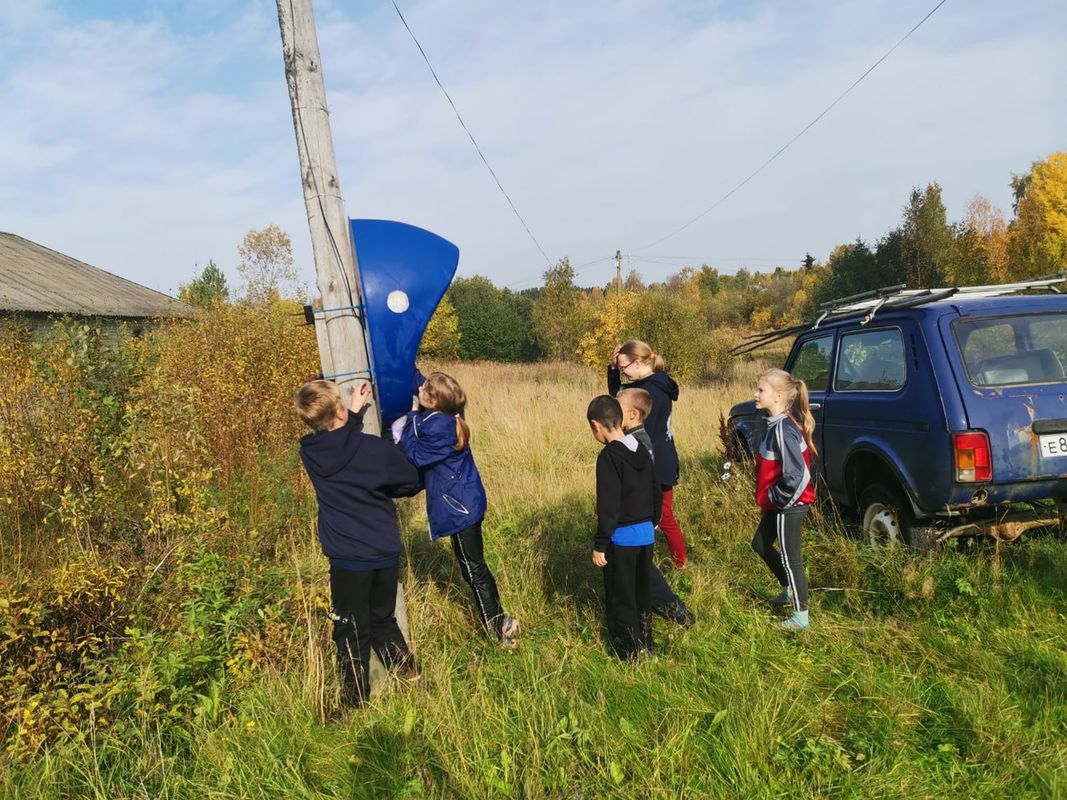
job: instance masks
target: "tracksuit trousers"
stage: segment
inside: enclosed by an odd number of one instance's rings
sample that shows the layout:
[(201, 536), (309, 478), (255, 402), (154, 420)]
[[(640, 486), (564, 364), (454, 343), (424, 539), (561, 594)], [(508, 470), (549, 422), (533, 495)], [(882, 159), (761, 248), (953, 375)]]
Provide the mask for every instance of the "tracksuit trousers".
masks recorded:
[(782, 586), (791, 588), (794, 610), (805, 612), (808, 608), (808, 586), (801, 553), (802, 527), (808, 512), (808, 506), (798, 506), (786, 510), (772, 511), (764, 510), (751, 544), (752, 548), (763, 560)]
[(605, 593), (605, 607), (607, 628), (610, 641), (617, 655), (624, 660), (634, 660), (641, 650), (652, 650), (652, 629), (650, 587), (650, 568), (652, 561), (652, 545), (630, 546), (620, 546), (610, 543), (605, 554), (607, 563), (603, 570)]
[(461, 574), (471, 590), (480, 619), (490, 636), (496, 639), (500, 638), (505, 617), (494, 576), (485, 562), (481, 520), (474, 525), (458, 533), (451, 536), (453, 551), (461, 570)]
[(331, 564), (330, 573), (331, 598), (335, 615), (333, 632), (342, 684), (342, 701), (349, 706), (361, 706), (370, 696), (369, 658), (371, 647), (388, 670), (405, 670), (413, 667), (414, 659), (395, 618), (395, 610), (398, 580), (398, 566), (364, 571), (352, 571)]

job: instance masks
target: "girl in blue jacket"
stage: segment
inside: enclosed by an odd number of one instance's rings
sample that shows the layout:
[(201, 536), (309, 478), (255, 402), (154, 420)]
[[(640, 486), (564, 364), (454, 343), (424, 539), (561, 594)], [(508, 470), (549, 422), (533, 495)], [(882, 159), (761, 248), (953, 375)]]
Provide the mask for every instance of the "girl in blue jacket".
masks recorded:
[(420, 410), (409, 413), (399, 439), (407, 458), (418, 469), (425, 486), (429, 531), (433, 541), (449, 536), (464, 579), (471, 589), (480, 618), (489, 634), (506, 646), (514, 647), (519, 630), (518, 620), (506, 614), (501, 604), (495, 580), (485, 561), (483, 551), (482, 523), (487, 505), (485, 490), (469, 447), (470, 431), (463, 417), (466, 404), (466, 394), (455, 379), (440, 371), (429, 374), (418, 390)]

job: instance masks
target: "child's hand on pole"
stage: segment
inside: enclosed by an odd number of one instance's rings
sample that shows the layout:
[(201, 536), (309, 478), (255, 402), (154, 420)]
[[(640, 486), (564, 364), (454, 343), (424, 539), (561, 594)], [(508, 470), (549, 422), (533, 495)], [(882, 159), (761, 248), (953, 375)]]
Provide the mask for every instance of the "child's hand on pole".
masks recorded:
[(599, 568), (605, 567), (607, 563), (606, 554), (600, 551), (594, 550), (592, 553), (592, 561), (595, 566)]
[(360, 382), (353, 393), (352, 400), (351, 411), (358, 414), (368, 402), (371, 394), (371, 386), (369, 382)]

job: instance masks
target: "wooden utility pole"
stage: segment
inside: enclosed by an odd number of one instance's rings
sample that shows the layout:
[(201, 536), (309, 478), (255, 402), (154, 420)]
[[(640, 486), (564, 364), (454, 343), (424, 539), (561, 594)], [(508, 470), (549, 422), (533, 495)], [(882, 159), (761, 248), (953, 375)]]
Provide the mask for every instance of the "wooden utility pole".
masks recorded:
[[(359, 381), (370, 381), (368, 342), (363, 325), (363, 312), (358, 267), (338, 178), (315, 24), (310, 0), (277, 0), (285, 69), (290, 98), (322, 310), (315, 313), (315, 324), (323, 376), (340, 384), (343, 401), (350, 405), (353, 392)], [(395, 613), (398, 624), (407, 639), (411, 641), (403, 587), (401, 583), (398, 588)], [(375, 399), (373, 407), (367, 408), (363, 420), (364, 431), (377, 435), (381, 432), (380, 410)], [(386, 675), (377, 655), (371, 653), (371, 678), (376, 684)]]
[[(322, 309), (315, 312), (316, 330), (323, 376), (339, 384), (344, 402), (349, 405), (354, 390), (360, 381), (370, 381), (368, 344), (362, 322), (359, 272), (338, 178), (315, 24), (310, 0), (277, 0), (286, 78), (289, 90), (305, 200)], [(376, 402), (364, 414), (364, 431), (378, 435), (381, 431), (380, 411)]]

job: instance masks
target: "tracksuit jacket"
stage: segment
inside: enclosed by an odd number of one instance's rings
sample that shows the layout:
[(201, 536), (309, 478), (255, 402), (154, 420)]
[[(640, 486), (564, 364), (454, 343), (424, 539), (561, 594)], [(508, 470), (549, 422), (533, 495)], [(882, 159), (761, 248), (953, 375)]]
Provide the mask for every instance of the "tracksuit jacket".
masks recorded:
[(761, 508), (771, 511), (787, 511), (793, 508), (810, 505), (816, 499), (810, 471), (810, 453), (801, 431), (794, 420), (787, 413), (769, 417), (767, 430), (756, 455), (756, 502)]

